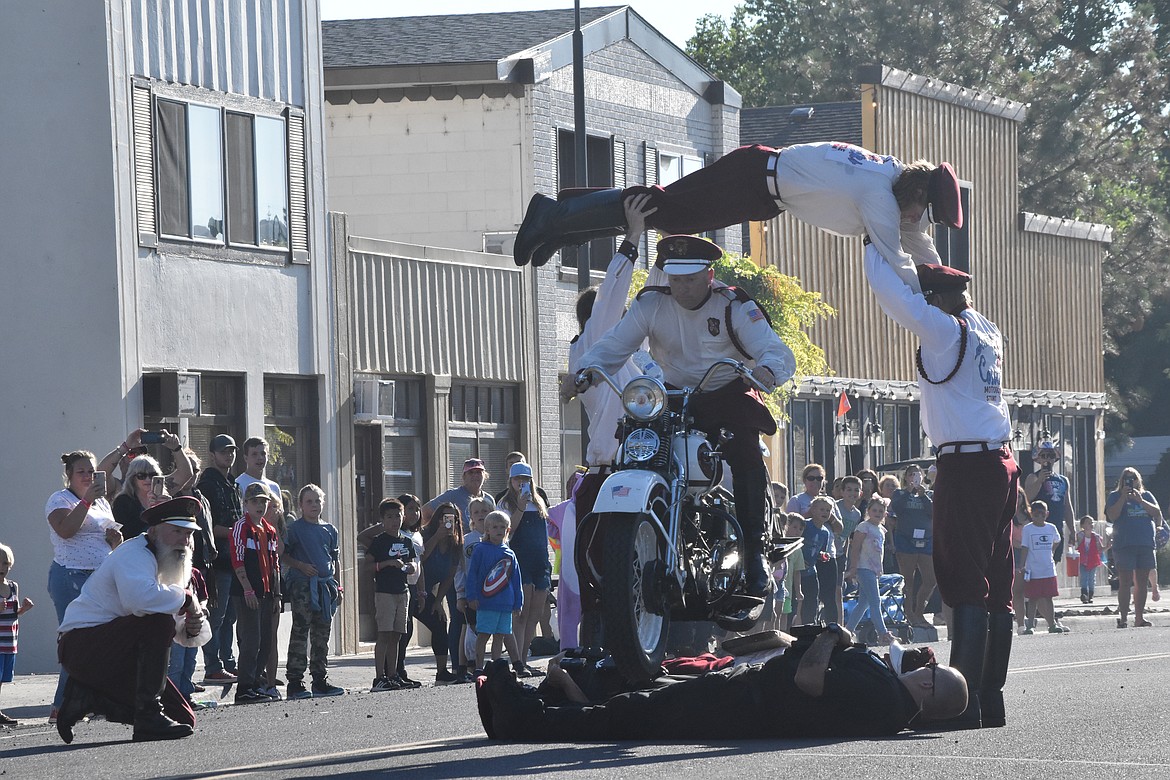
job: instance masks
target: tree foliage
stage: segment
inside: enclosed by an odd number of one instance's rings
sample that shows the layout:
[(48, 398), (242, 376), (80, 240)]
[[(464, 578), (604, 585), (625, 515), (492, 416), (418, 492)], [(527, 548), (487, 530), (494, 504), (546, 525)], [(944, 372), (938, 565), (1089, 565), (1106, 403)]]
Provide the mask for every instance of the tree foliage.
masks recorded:
[[(1126, 361), (1120, 351), (1157, 311), (1170, 308), (1170, 0), (1131, 3), (1114, 0), (936, 0), (932, 5), (902, 0), (745, 0), (727, 20), (713, 15), (700, 20), (687, 52), (742, 93), (750, 106), (857, 99), (856, 68), (877, 62), (1030, 104), (1020, 138), (1020, 205), (1023, 210), (1113, 225), (1114, 241), (1103, 269), (1105, 338), (1109, 392), (1117, 413), (1106, 418), (1111, 438), (1123, 439), (1152, 397), (1153, 384), (1133, 388), (1116, 368)], [(1170, 350), (1143, 356), (1156, 362), (1154, 375), (1170, 366)]]

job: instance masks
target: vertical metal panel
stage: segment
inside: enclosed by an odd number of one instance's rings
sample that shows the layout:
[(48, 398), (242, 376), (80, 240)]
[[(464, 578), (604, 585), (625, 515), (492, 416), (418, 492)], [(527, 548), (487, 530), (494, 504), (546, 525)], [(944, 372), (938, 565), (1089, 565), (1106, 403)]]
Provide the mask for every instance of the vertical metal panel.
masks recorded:
[(301, 106), (305, 106), (303, 32), (304, 20), (315, 15), (305, 13), (306, 4), (317, 0), (129, 0), (132, 37), (132, 59), (135, 75)]
[[(1106, 244), (1026, 231), (1019, 229), (1017, 123), (1012, 120), (880, 86), (873, 97), (877, 101), (875, 150), (907, 160), (951, 161), (961, 179), (972, 184), (970, 233), (972, 293), (976, 306), (999, 325), (1007, 340), (1005, 387), (1088, 392), (1104, 392), (1100, 270)], [(824, 349), (831, 368), (840, 376), (915, 381), (913, 354), (916, 340), (885, 317), (866, 285), (861, 265), (863, 248), (861, 240), (835, 237), (783, 214), (769, 223), (764, 242), (766, 261), (800, 280), (805, 289), (819, 291), (838, 311), (838, 316), (814, 326), (809, 336)]]
[[(472, 377), (482, 380), (516, 382), (524, 379), (524, 350), (533, 348), (523, 342), (522, 289), (520, 271), (460, 262), (441, 262), (351, 250), (348, 257), (353, 266), (354, 371), (375, 373)], [(476, 253), (466, 253), (471, 260)]]

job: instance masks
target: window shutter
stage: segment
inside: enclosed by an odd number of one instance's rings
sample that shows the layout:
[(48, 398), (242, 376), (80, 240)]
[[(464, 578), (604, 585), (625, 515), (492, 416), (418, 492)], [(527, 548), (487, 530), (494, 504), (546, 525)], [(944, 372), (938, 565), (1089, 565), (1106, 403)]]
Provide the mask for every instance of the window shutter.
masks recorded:
[(287, 112), (287, 134), (289, 197), (289, 241), (292, 254), (292, 262), (309, 262), (308, 219), (306, 182), (305, 133), (305, 121), (303, 112), (290, 108)]
[(149, 82), (141, 79), (133, 79), (131, 92), (135, 202), (140, 247), (157, 247), (157, 224), (154, 167), (152, 92)]
[[(645, 185), (649, 187), (656, 186), (659, 182), (659, 161), (657, 148), (644, 143), (644, 167)], [(658, 239), (658, 234), (656, 230), (648, 229), (643, 239), (645, 244), (642, 250), (644, 258), (648, 265), (654, 261), (653, 253)]]
[(559, 128), (552, 128), (555, 156), (554, 172), (555, 178), (554, 188), (557, 193), (566, 186), (562, 179), (562, 167), (565, 163), (565, 155), (572, 152), (563, 148), (566, 134), (561, 132)]
[(624, 190), (627, 185), (627, 173), (626, 142), (614, 138), (612, 142), (611, 158), (613, 162), (613, 187)]

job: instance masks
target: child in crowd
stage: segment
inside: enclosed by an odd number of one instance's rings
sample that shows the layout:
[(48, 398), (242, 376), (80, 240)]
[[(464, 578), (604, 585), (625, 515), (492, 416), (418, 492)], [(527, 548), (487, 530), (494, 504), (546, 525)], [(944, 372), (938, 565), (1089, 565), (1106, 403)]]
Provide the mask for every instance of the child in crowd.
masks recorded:
[(1068, 633), (1069, 629), (1062, 625), (1054, 616), (1053, 598), (1059, 594), (1055, 568), (1054, 551), (1061, 543), (1061, 538), (1055, 526), (1047, 521), (1048, 515), (1047, 505), (1042, 501), (1034, 501), (1031, 505), (1032, 523), (1023, 529), (1021, 542), (1025, 552), (1024, 557), (1025, 595), (1028, 600), (1027, 609), (1028, 622), (1024, 634), (1034, 634), (1035, 619), (1037, 614), (1045, 618), (1049, 626), (1048, 633)]
[(519, 563), (521, 581), (524, 593), (522, 613), (515, 627), (516, 643), (519, 653), (521, 667), (516, 671), (528, 677), (544, 674), (528, 665), (527, 661), (532, 640), (546, 604), (551, 584), (551, 566), (548, 551), (547, 507), (538, 492), (534, 491), (531, 466), (520, 461), (512, 465), (509, 471), (508, 489), (498, 505), (500, 509), (510, 512), (511, 529), (509, 544)]
[(894, 638), (886, 629), (881, 603), (879, 580), (882, 573), (885, 542), (885, 530), (882, 524), (887, 514), (888, 500), (879, 496), (871, 500), (867, 505), (865, 522), (856, 527), (851, 548), (849, 566), (845, 574), (845, 579), (858, 581), (858, 601), (846, 626), (853, 632), (867, 613), (877, 634), (877, 644), (889, 644)]
[[(780, 626), (781, 630), (791, 629), (799, 615), (803, 597), (801, 585), (803, 572), (806, 566), (804, 557), (802, 553), (792, 555), (787, 559), (788, 565), (784, 583), (785, 591), (785, 598), (783, 604), (783, 616)], [(794, 538), (803, 536), (807, 520), (799, 512), (791, 512), (786, 515), (785, 535)]]
[[(476, 654), (475, 650), (477, 637), (475, 625), (475, 611), (469, 606), (466, 594), (466, 584), (467, 568), (474, 550), (483, 538), (484, 530), (483, 521), (494, 508), (491, 500), (484, 496), (472, 499), (469, 503), (469, 530), (463, 537), (463, 556), (460, 567), (456, 574), (455, 583), (457, 598), (457, 607), (465, 616), (463, 631), (461, 636), (459, 665), (466, 668), (471, 666)], [(471, 676), (465, 671), (462, 676), (469, 680)], [(498, 645), (496, 651), (497, 655), (499, 651)]]
[[(198, 646), (186, 646), (175, 640), (171, 648), (167, 676), (194, 711), (205, 709), (205, 705), (193, 701), (191, 695), (197, 691), (193, 679), (197, 658)], [(190, 572), (189, 588), (198, 601), (201, 607), (205, 607), (208, 599), (208, 589), (202, 571), (194, 565)]]
[(402, 532), (404, 506), (398, 499), (386, 498), (379, 505), (382, 532), (369, 541), (366, 555), (373, 564), (375, 583), (374, 599), (377, 634), (375, 649), (375, 676), (370, 690), (376, 692), (418, 687), (411, 681), (403, 680), (398, 670), (398, 648), (400, 639), (407, 630), (410, 613), (409, 577), (420, 568), (416, 549), (412, 538)]
[(1082, 603), (1092, 603), (1094, 596), (1095, 575), (1097, 569), (1102, 563), (1103, 540), (1094, 530), (1094, 519), (1090, 516), (1084, 516), (1079, 521), (1081, 529), (1076, 536), (1076, 546), (1079, 557), (1079, 573), (1081, 596)]
[[(513, 616), (521, 614), (524, 598), (517, 557), (505, 542), (511, 523), (509, 513), (502, 511), (491, 511), (484, 521), (485, 537), (476, 547), (468, 564), (467, 581), (468, 605), (476, 611), (477, 623), (476, 662), (477, 674), (484, 667), (488, 638), (504, 639), (511, 636)], [(523, 668), (522, 660), (511, 645), (509, 651), (514, 668)]]
[(235, 700), (237, 704), (265, 702), (273, 699), (263, 691), (267, 686), (266, 666), (272, 644), (272, 626), (280, 604), (280, 557), (283, 546), (276, 529), (264, 518), (273, 497), (265, 483), (257, 481), (248, 486), (244, 495), (245, 516), (234, 524), (230, 541), (231, 560), (234, 576), (231, 586), (231, 598), (236, 611), (236, 630), (239, 649), (239, 678)]
[(300, 517), (287, 527), (283, 561), (287, 572), (288, 597), (291, 605), (292, 623), (286, 667), (288, 677), (287, 694), (289, 698), (304, 698), (306, 691), (303, 680), (307, 667), (312, 677), (311, 695), (315, 697), (341, 695), (345, 690), (329, 683), (327, 667), (328, 645), (333, 616), (340, 603), (343, 588), (336, 579), (340, 570), (339, 555), (339, 535), (337, 529), (323, 519), (325, 493), (318, 485), (310, 484), (303, 487), (298, 494)]
[(840, 497), (836, 502), (836, 513), (841, 523), (841, 529), (834, 532), (834, 554), (839, 577), (837, 594), (838, 614), (843, 615), (842, 605), (844, 582), (844, 572), (848, 567), (851, 538), (854, 531), (862, 521), (864, 512), (860, 509), (861, 493), (861, 479), (855, 476), (846, 476), (839, 479), (839, 489)]
[[(12, 549), (6, 545), (0, 543), (0, 684), (11, 683), (13, 679), (15, 658), (17, 651), (19, 627), (19, 616), (34, 607), (32, 600), (27, 597), (20, 599), (18, 584), (7, 577), (14, 563), (14, 555)], [(0, 711), (0, 726), (14, 726), (18, 724), (17, 720)]]
[(837, 579), (831, 555), (831, 532), (827, 526), (835, 506), (834, 500), (826, 496), (814, 497), (809, 506), (809, 520), (803, 533), (804, 541), (803, 554), (805, 565), (801, 578), (801, 587), (804, 597), (801, 612), (801, 623), (806, 624), (814, 622), (817, 616), (818, 602), (824, 607), (822, 617), (827, 622), (836, 622), (839, 615), (835, 612), (836, 584)]

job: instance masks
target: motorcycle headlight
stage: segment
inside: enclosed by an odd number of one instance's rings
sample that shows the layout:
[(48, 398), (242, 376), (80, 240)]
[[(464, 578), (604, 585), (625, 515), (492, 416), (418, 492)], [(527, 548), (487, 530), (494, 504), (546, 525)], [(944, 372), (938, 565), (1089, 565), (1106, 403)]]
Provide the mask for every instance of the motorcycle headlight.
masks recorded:
[(626, 414), (638, 421), (645, 422), (656, 418), (664, 411), (666, 400), (666, 390), (662, 383), (649, 377), (643, 376), (635, 379), (627, 384), (622, 394), (622, 404)]
[(643, 462), (653, 457), (659, 449), (660, 437), (651, 429), (636, 429), (626, 439), (623, 445), (623, 449), (626, 461)]

